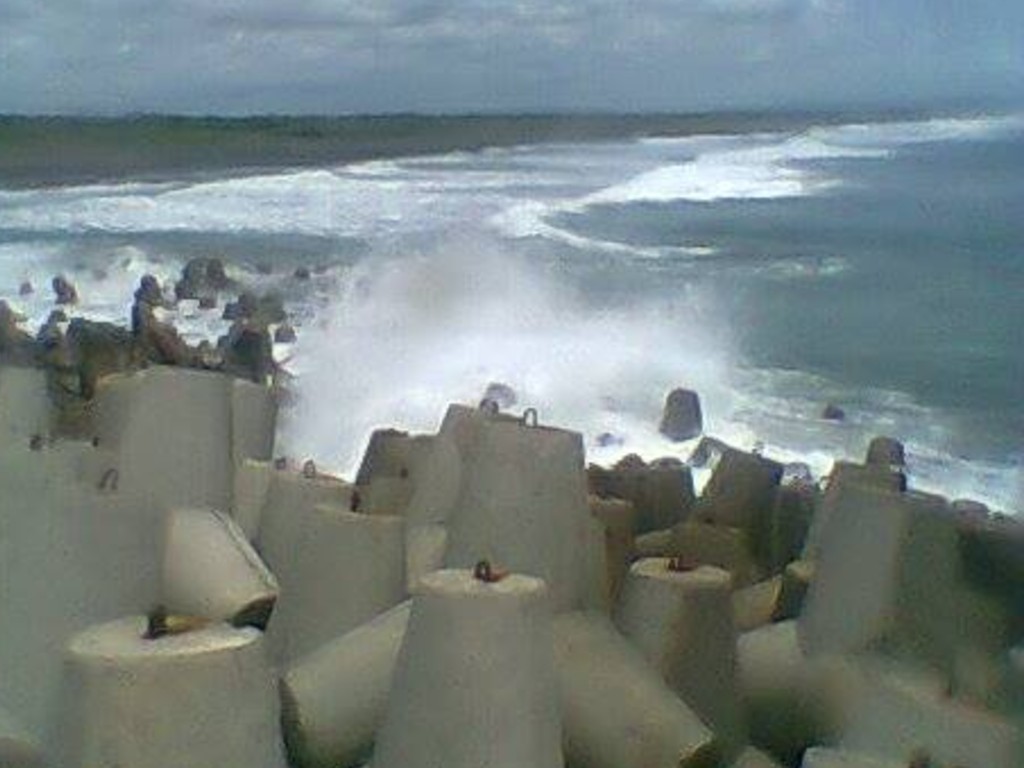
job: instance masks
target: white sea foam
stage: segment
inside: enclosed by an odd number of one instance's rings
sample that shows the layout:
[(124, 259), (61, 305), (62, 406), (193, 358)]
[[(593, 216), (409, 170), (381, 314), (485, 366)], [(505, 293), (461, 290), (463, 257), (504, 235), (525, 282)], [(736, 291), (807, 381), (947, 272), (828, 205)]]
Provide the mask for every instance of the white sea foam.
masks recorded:
[(554, 274), (507, 251), (491, 239), (458, 239), (445, 242), (434, 251), (393, 260), (366, 262), (350, 274), (340, 301), (333, 307), (324, 327), (303, 335), (297, 350), (301, 404), (285, 427), (286, 444), (341, 467), (352, 468), (371, 428), (393, 424), (415, 430), (433, 430), (450, 401), (476, 402), (490, 381), (504, 381), (516, 390), (523, 406), (538, 405), (544, 421), (576, 428), (589, 434), (631, 424), (636, 414), (658, 409), (665, 389), (685, 380), (701, 390), (713, 413), (727, 411), (728, 388), (723, 386), (731, 346), (720, 325), (705, 315), (713, 304), (688, 295), (669, 305), (620, 308), (590, 307)]
[[(888, 432), (906, 439), (915, 486), (980, 497), (1008, 510), (1024, 507), (1020, 467), (960, 460), (951, 456), (941, 414), (929, 412), (895, 392), (854, 393), (804, 374), (748, 371), (735, 353), (730, 318), (718, 316), (716, 295), (690, 287), (671, 301), (640, 297), (630, 306), (595, 306), (550, 265), (517, 255), (516, 242), (554, 243), (617, 263), (648, 260), (640, 269), (657, 269), (659, 258), (704, 275), (739, 270), (769, 280), (819, 279), (840, 274), (849, 267), (841, 254), (783, 258), (761, 263), (732, 262), (710, 244), (638, 245), (599, 237), (556, 220), (561, 213), (642, 202), (772, 199), (818, 194), (842, 182), (838, 170), (805, 161), (885, 157), (907, 142), (990, 135), (1021, 121), (826, 127), (795, 135), (705, 137), (583, 146), (531, 147), (201, 181), (158, 184), (124, 184), (0, 193), (0, 230), (46, 234), (91, 231), (139, 234), (140, 242), (107, 255), (103, 276), (87, 263), (70, 275), (83, 295), (82, 314), (123, 320), (137, 279), (150, 272), (170, 284), (185, 256), (161, 259), (145, 245), (145, 232), (174, 232), (352, 236), (365, 239), (370, 252), (352, 268), (338, 267), (331, 280), (317, 282), (292, 307), (300, 318), (300, 338), (288, 367), (298, 374), (299, 404), (285, 419), (282, 448), (351, 472), (371, 430), (381, 425), (432, 431), (449, 401), (475, 402), (491, 380), (506, 381), (518, 391), (522, 405), (539, 406), (543, 421), (579, 429), (593, 461), (612, 462), (625, 452), (686, 457), (692, 445), (668, 443), (656, 430), (665, 392), (678, 385), (694, 387), (703, 397), (708, 432), (746, 449), (761, 441), (770, 456), (809, 463), (817, 474), (827, 471), (833, 457), (860, 458), (871, 434)], [(36, 283), (37, 293), (16, 303), (37, 324), (52, 309), (48, 277), (71, 268), (80, 255), (63, 241), (41, 238), (0, 245), (0, 293), (10, 296), (24, 278)], [(181, 312), (176, 318), (191, 339), (223, 332), (218, 313)], [(846, 406), (849, 419), (840, 425), (818, 419), (820, 407), (832, 399)], [(601, 447), (594, 441), (603, 431), (617, 435), (623, 444)]]

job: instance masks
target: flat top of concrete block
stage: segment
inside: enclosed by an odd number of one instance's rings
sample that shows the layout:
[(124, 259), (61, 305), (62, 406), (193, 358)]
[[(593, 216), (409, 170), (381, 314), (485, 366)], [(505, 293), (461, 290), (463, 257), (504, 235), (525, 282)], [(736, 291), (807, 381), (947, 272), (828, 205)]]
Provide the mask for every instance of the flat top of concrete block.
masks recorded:
[(689, 585), (731, 590), (732, 578), (729, 572), (713, 566), (702, 565), (694, 568), (684, 569), (672, 569), (672, 558), (659, 558), (644, 558), (633, 563), (630, 569), (631, 575), (643, 578), (649, 578)]
[(353, 526), (364, 526), (368, 528), (400, 528), (404, 526), (405, 518), (399, 515), (381, 514), (368, 514), (360, 512), (354, 512), (335, 504), (318, 504), (313, 507), (316, 514), (328, 520)]
[(142, 616), (131, 616), (91, 627), (74, 636), (69, 643), (68, 650), (74, 656), (100, 659), (153, 658), (177, 657), (225, 652), (257, 642), (262, 634), (259, 630), (249, 627), (235, 628), (223, 623), (211, 624), (195, 630), (153, 639), (144, 638), (148, 620)]
[(508, 574), (495, 581), (486, 581), (475, 577), (472, 570), (446, 569), (432, 572), (423, 577), (420, 581), (417, 593), (440, 595), (475, 597), (517, 597), (538, 595), (547, 592), (547, 586), (542, 579), (520, 574)]

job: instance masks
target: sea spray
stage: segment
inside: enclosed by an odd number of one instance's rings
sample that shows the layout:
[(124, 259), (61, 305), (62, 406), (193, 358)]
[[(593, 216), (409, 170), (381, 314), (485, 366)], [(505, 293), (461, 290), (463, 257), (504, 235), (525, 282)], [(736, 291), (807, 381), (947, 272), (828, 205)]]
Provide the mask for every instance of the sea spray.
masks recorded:
[(714, 320), (710, 303), (688, 290), (674, 299), (641, 306), (600, 305), (584, 297), (554, 271), (515, 254), (496, 241), (480, 237), (451, 238), (428, 251), (401, 257), (365, 260), (343, 279), (340, 295), (321, 324), (303, 333), (295, 355), (299, 401), (283, 428), (284, 446), (302, 449), (340, 467), (352, 469), (372, 429), (390, 424), (413, 430), (434, 430), (448, 401), (477, 402), (490, 382), (504, 382), (515, 390), (521, 405), (541, 408), (545, 420), (578, 429), (591, 439), (602, 431), (628, 433), (627, 447), (642, 449), (646, 441), (664, 443), (655, 430), (665, 391), (682, 383), (699, 390), (712, 413), (729, 413), (731, 396), (728, 381), (731, 347), (727, 325)]

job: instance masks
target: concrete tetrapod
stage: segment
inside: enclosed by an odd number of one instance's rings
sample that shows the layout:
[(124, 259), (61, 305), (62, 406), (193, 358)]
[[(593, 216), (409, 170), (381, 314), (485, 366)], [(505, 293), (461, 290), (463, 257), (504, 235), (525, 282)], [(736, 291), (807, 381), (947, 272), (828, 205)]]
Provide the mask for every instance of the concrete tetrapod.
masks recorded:
[(296, 661), (286, 672), (281, 681), (282, 723), (290, 761), (301, 768), (350, 768), (364, 762), (371, 752), (376, 733), (384, 718), (396, 663), (409, 618), (411, 603), (406, 602)]
[(573, 612), (556, 617), (554, 624), (556, 670), (561, 703), (564, 746), (567, 765), (594, 768), (714, 768), (721, 763), (721, 751), (713, 734), (664, 682), (605, 616), (595, 612)]
[(10, 716), (0, 707), (0, 765), (4, 768), (44, 768), (45, 764), (41, 751), (38, 746)]
[(457, 495), (445, 520), (449, 526), (445, 566), (468, 569), (482, 556), (513, 571), (542, 578), (548, 586), (555, 611), (605, 604), (606, 595), (598, 573), (605, 574), (603, 536), (596, 533), (588, 506), (582, 437), (576, 432), (533, 425), (524, 420), (473, 412), (477, 422), (475, 439), (462, 456)]
[(893, 653), (947, 666), (955, 641), (956, 601), (949, 598), (956, 592), (958, 581), (957, 536), (945, 499), (916, 493), (893, 493), (859, 485), (845, 486), (822, 532), (815, 572), (799, 622), (801, 647), (809, 654), (858, 652), (883, 645)]
[(947, 696), (947, 682), (941, 675), (922, 675), (915, 670), (898, 668), (890, 662), (869, 663), (866, 658), (856, 665), (857, 676), (848, 687), (855, 692), (854, 705), (850, 707), (839, 743), (843, 748), (883, 755), (898, 761), (916, 753), (926, 754), (935, 764), (987, 768), (1020, 768), (1024, 763), (1024, 723)]
[(69, 644), (62, 701), (62, 741), (58, 765), (67, 768), (179, 768), (183, 766), (230, 768), (284, 768), (285, 760), (279, 731), (279, 703), (275, 692), (274, 675), (268, 666), (260, 632), (252, 628), (234, 629), (222, 623), (182, 634), (145, 639), (146, 621), (144, 617), (131, 617), (92, 627), (74, 637)]
[(730, 574), (720, 569), (705, 566), (684, 572), (670, 559), (645, 559), (634, 563), (630, 569), (615, 619), (620, 630), (637, 647), (670, 687), (714, 732), (727, 756), (731, 756), (745, 741), (736, 688), (736, 631), (734, 623)]
[(296, 659), (341, 636), (396, 605), (406, 598), (404, 538), (404, 521), (401, 517), (353, 513), (330, 505), (317, 505), (311, 513), (296, 520), (296, 525), (301, 527), (301, 537), (298, 548), (302, 555), (295, 560), (290, 591), (281, 602), (279, 614), (273, 620), (271, 633), (280, 643), (285, 659)]
[(275, 471), (271, 463), (252, 459), (245, 459), (236, 467), (233, 484), (232, 515), (251, 542), (258, 539), (263, 511)]
[(779, 757), (788, 764), (796, 762), (804, 749), (815, 744), (834, 741), (840, 732), (847, 704), (843, 692), (846, 679), (845, 666), (840, 660), (828, 658), (808, 659), (800, 649), (795, 621), (786, 621), (768, 625), (740, 636), (737, 645), (739, 691), (751, 742)]
[(293, 614), (288, 604), (302, 590), (301, 573), (302, 547), (311, 524), (318, 516), (314, 508), (322, 503), (347, 509), (353, 487), (338, 479), (327, 475), (308, 476), (288, 470), (273, 470), (261, 516), (256, 548), (278, 580), (281, 588), (281, 597), (268, 628), (268, 646), (273, 658), (288, 662), (296, 657), (285, 655), (290, 634), (288, 616)]
[(165, 529), (162, 582), (163, 601), (170, 612), (199, 616), (218, 621), (228, 621), (236, 626), (249, 625), (262, 629), (266, 627), (278, 595), (278, 582), (249, 543), (240, 527), (226, 514), (214, 510), (192, 509), (177, 509), (168, 513)]
[(102, 445), (115, 447), (119, 457), (120, 485), (122, 492), (136, 493), (155, 509), (167, 509), (178, 506), (207, 506), (219, 509), (230, 509), (233, 488), (232, 421), (230, 402), (232, 379), (220, 373), (158, 366), (137, 373), (113, 375), (102, 380), (97, 390), (94, 404), (96, 433)]
[(561, 768), (563, 764), (552, 645), (551, 618), (546, 586), (541, 580), (515, 574), (489, 581), (489, 567), (481, 574), (463, 570), (441, 570), (425, 577), (413, 599), (412, 612), (396, 668), (384, 723), (379, 731), (373, 762), (375, 768), (405, 768), (410, 765), (441, 766), (448, 768), (522, 768)]
[(589, 505), (592, 516), (599, 521), (603, 529), (605, 562), (607, 567), (607, 592), (610, 605), (614, 605), (617, 601), (628, 572), (634, 549), (634, 534), (636, 513), (632, 503), (619, 499), (604, 499), (594, 496), (589, 496)]

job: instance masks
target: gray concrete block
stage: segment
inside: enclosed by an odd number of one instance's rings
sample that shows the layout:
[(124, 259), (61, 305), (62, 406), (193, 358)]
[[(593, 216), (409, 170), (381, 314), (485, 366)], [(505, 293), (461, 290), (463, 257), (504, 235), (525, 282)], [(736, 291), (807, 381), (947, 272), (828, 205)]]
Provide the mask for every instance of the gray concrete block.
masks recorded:
[(955, 601), (950, 599), (957, 587), (959, 574), (956, 552), (956, 532), (944, 499), (921, 494), (884, 492), (868, 486), (849, 485), (838, 496), (822, 536), (814, 576), (800, 622), (801, 643), (808, 654), (845, 653), (884, 648), (890, 652), (948, 666), (955, 634)]
[(290, 762), (302, 768), (345, 768), (363, 763), (371, 753), (377, 731), (384, 719), (397, 660), (409, 619), (411, 603), (406, 602), (343, 636), (330, 642), (288, 667), (281, 680), (282, 724)]
[(234, 629), (222, 624), (159, 639), (144, 639), (145, 617), (132, 617), (93, 627), (75, 636), (69, 643), (62, 704), (62, 741), (58, 765), (103, 768), (178, 768), (183, 765), (231, 768), (284, 768), (286, 763), (279, 728), (279, 704), (272, 670), (268, 666), (260, 631), (250, 628)]
[(733, 755), (745, 741), (736, 683), (736, 639), (730, 574), (717, 568), (703, 567), (688, 571), (675, 571), (668, 559), (645, 559), (632, 564), (615, 617), (616, 625), (676, 693), (713, 730), (726, 755)]
[(247, 540), (243, 531), (229, 516), (213, 510), (197, 509), (178, 509), (170, 512), (166, 518), (164, 534), (162, 584), (162, 602), (169, 612), (205, 617), (209, 619), (265, 628), (277, 599), (279, 590), (277, 581)]
[(636, 649), (618, 633), (608, 619), (596, 613), (567, 613), (555, 618), (554, 627), (556, 671), (560, 694), (565, 757), (569, 765), (590, 768), (635, 768), (638, 764), (650, 768), (712, 768), (720, 763), (721, 753), (713, 734), (702, 722), (667, 686)]
[(413, 600), (412, 612), (398, 660), (385, 717), (378, 735), (373, 761), (375, 768), (403, 768), (410, 765), (434, 765), (449, 768), (475, 768), (485, 765), (495, 768), (559, 768), (563, 766), (558, 701), (554, 670), (550, 608), (544, 583), (534, 578), (511, 574), (492, 584), (478, 579), (469, 571), (441, 570), (424, 577)]

